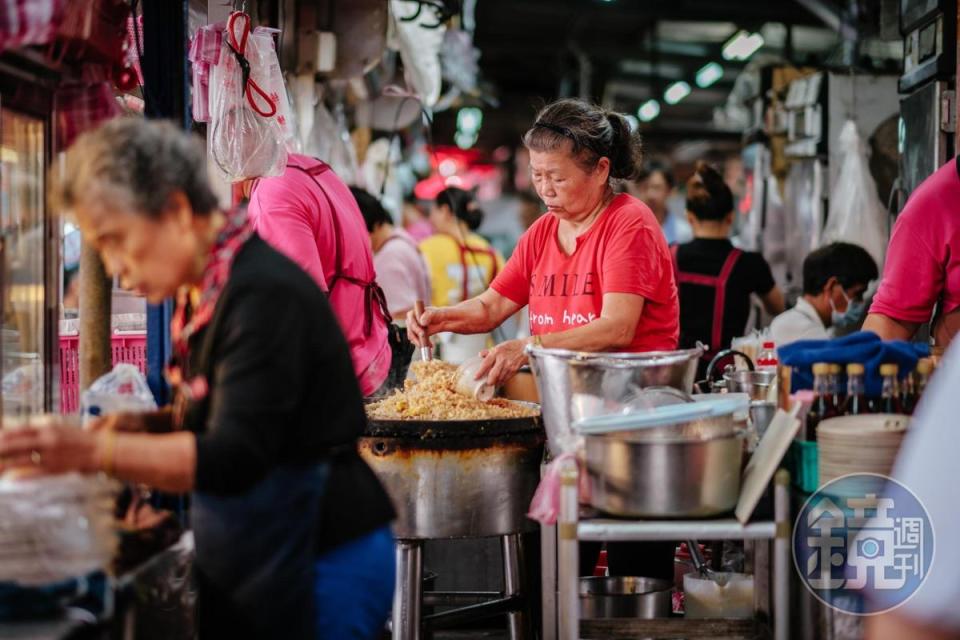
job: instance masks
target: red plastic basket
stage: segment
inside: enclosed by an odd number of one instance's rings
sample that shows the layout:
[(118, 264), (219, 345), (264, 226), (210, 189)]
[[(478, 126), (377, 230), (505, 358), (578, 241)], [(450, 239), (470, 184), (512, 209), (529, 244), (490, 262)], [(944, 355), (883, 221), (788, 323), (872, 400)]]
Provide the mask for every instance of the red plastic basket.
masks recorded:
[[(77, 413), (80, 408), (79, 377), (79, 336), (74, 335), (60, 336), (60, 405), (62, 413)], [(142, 373), (146, 374), (146, 333), (132, 333), (116, 334), (112, 336), (112, 360), (114, 365), (122, 363), (135, 365)]]

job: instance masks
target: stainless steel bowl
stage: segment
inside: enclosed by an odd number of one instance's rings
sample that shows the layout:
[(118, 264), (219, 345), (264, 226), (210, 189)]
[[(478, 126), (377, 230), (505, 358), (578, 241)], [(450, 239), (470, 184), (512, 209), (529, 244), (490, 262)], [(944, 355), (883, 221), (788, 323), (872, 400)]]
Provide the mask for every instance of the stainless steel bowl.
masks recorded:
[(772, 371), (759, 371), (739, 370), (726, 373), (723, 375), (726, 391), (748, 393), (753, 401), (766, 401), (771, 400), (770, 395), (771, 389), (775, 386), (777, 379), (777, 373)]
[(648, 387), (667, 386), (689, 393), (693, 390), (698, 362), (703, 353), (702, 349), (634, 354), (585, 353), (529, 346), (527, 350), (539, 392), (549, 451), (554, 455), (577, 449), (580, 441), (572, 426), (577, 421), (583, 418), (622, 411), (635, 400), (639, 391)]
[(615, 516), (646, 518), (691, 517), (708, 517), (731, 511), (739, 499), (744, 431), (729, 427), (733, 420), (712, 418), (663, 428), (592, 436), (585, 436), (585, 451), (589, 485), (589, 504), (595, 508)]
[(591, 619), (626, 618), (644, 619), (665, 618), (670, 616), (672, 611), (672, 591), (673, 585), (671, 581), (639, 577), (585, 577), (580, 579), (579, 587), (580, 605), (580, 617)]

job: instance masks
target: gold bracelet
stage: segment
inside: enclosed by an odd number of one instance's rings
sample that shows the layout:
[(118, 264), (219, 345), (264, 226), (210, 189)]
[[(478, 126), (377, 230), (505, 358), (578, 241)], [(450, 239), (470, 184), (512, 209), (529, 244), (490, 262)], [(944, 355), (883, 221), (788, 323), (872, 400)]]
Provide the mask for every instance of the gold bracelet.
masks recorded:
[(104, 451), (100, 461), (99, 467), (102, 472), (112, 476), (114, 472), (114, 458), (117, 434), (112, 428), (105, 433), (105, 442)]
[(539, 335), (536, 335), (532, 336), (532, 344), (537, 347), (539, 348), (543, 348), (542, 337)]

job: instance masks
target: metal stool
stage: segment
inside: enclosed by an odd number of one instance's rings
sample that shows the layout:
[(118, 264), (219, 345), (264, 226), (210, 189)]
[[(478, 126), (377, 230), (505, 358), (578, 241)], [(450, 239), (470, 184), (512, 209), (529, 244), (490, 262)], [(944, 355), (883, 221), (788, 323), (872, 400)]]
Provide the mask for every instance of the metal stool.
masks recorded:
[[(397, 570), (392, 623), (392, 640), (420, 640), (422, 629), (435, 629), (507, 613), (510, 640), (523, 640), (529, 636), (528, 629), (529, 617), (526, 610), (528, 602), (524, 581), (522, 557), (522, 542), (520, 533), (500, 536), (504, 584), (502, 592), (423, 592), (422, 540), (397, 540)], [(459, 608), (425, 616), (421, 615), (423, 605), (432, 606), (455, 606)]]

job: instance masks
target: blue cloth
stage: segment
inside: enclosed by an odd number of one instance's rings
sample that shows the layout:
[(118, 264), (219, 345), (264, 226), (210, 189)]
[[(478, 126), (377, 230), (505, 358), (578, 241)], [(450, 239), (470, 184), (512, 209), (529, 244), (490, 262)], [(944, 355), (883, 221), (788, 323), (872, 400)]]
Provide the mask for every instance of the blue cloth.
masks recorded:
[(385, 527), (356, 540), (340, 546), (321, 556), (315, 565), (316, 569), (314, 593), (316, 604), (316, 618), (317, 638), (325, 640), (375, 640), (381, 637), (391, 612), (395, 582), (395, 557), (394, 540), (389, 527)]
[(881, 395), (882, 381), (879, 370), (881, 364), (894, 363), (899, 366), (899, 375), (901, 379), (913, 371), (919, 358), (929, 355), (929, 345), (902, 341), (883, 341), (875, 333), (862, 331), (832, 340), (802, 340), (777, 348), (780, 363), (792, 367), (791, 382), (791, 392), (803, 389), (811, 389), (813, 385), (812, 365), (819, 362), (833, 363), (843, 365), (850, 363), (863, 363), (865, 368), (865, 386), (868, 397)]

